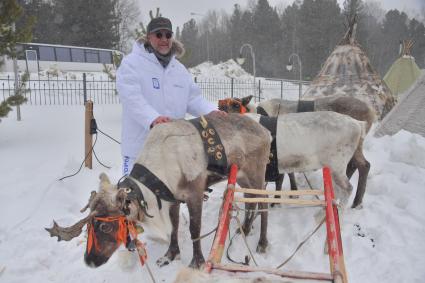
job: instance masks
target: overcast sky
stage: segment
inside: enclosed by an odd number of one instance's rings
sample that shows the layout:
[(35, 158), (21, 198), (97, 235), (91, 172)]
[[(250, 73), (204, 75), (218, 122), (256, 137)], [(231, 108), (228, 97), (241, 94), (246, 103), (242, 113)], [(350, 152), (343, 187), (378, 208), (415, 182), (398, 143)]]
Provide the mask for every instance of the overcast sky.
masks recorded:
[[(191, 16), (190, 13), (204, 14), (209, 10), (225, 10), (228, 14), (232, 13), (235, 2), (243, 7), (246, 7), (249, 0), (137, 0), (141, 11), (141, 18), (144, 23), (147, 24), (149, 20), (149, 10), (156, 10), (156, 7), (160, 7), (162, 15), (171, 19), (174, 27), (179, 25), (182, 29), (183, 23), (187, 22), (190, 18), (201, 19), (203, 16)], [(377, 0), (382, 3), (382, 7), (386, 10), (397, 8), (402, 11), (406, 11), (410, 15), (414, 15), (415, 13), (419, 13), (421, 7), (425, 7), (425, 0)], [(269, 0), (270, 6), (280, 6), (285, 3), (292, 3), (294, 0)], [(341, 6), (344, 0), (338, 0)]]

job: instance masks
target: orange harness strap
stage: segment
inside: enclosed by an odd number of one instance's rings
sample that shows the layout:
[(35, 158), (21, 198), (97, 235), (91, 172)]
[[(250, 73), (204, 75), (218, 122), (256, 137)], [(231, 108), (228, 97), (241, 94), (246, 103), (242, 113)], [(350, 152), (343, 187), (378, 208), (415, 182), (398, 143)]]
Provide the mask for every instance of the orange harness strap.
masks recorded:
[[(113, 222), (118, 221), (118, 230), (116, 234), (115, 235), (115, 239), (118, 245), (122, 243), (126, 244), (127, 240), (127, 223), (125, 216), (115, 216), (113, 217), (95, 217), (95, 219), (100, 221), (107, 222)], [(98, 245), (97, 240), (93, 226), (90, 222), (88, 225), (88, 237), (87, 250), (89, 254), (91, 250), (93, 245), (98, 252), (100, 249)]]
[[(100, 221), (107, 222), (113, 222), (118, 221), (118, 230), (115, 235), (115, 239), (118, 245), (122, 243), (127, 244), (128, 233), (130, 232), (131, 238), (135, 240), (137, 249), (138, 251), (140, 260), (142, 265), (146, 262), (147, 256), (146, 250), (142, 242), (137, 239), (137, 231), (132, 222), (127, 221), (126, 216), (117, 216), (113, 217), (95, 217), (95, 219)], [(100, 248), (98, 245), (93, 226), (90, 222), (88, 225), (88, 237), (87, 250), (89, 254), (93, 246), (98, 252)]]
[(134, 226), (133, 222), (129, 222), (127, 228), (128, 226), (128, 230), (131, 236), (135, 241), (136, 242), (136, 246), (139, 256), (140, 261), (142, 266), (144, 265), (147, 259), (147, 254), (146, 249), (143, 243), (137, 239), (137, 230)]

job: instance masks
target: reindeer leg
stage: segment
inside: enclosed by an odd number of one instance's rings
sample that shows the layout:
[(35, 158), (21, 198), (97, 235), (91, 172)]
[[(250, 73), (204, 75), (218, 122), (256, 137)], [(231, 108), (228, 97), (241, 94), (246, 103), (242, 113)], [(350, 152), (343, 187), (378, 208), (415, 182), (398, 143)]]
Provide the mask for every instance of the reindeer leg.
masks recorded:
[[(257, 247), (256, 251), (259, 253), (265, 253), (268, 245), (267, 235), (268, 219), (268, 213), (267, 211), (263, 211), (262, 213), (261, 211), (261, 223), (260, 238)], [(259, 205), (259, 209), (262, 210), (267, 210), (269, 204), (265, 203), (260, 203)]]
[(365, 193), (366, 186), (368, 174), (370, 169), (370, 164), (365, 158), (361, 149), (360, 147), (360, 150), (357, 150), (354, 155), (353, 159), (355, 164), (359, 171), (359, 177), (356, 194), (351, 208), (355, 208), (359, 206), (362, 202), (363, 197)]
[(179, 259), (180, 257), (180, 252), (178, 242), (178, 237), (179, 217), (180, 203), (175, 203), (170, 206), (169, 213), (172, 225), (171, 239), (170, 244), (168, 250), (165, 254), (165, 255), (156, 261), (157, 265), (163, 267), (161, 266), (167, 265), (172, 261), (175, 259)]
[[(250, 233), (255, 216), (255, 212), (254, 211), (256, 207), (256, 204), (254, 203), (246, 203), (245, 205), (245, 209), (246, 209), (244, 221), (242, 225), (242, 229), (245, 235), (247, 235)], [(244, 195), (245, 198), (249, 197), (253, 197), (253, 195), (251, 194), (244, 194)], [(240, 233), (239, 228), (237, 232)]]
[[(257, 252), (261, 253), (265, 252), (268, 245), (267, 235), (268, 217), (268, 211), (267, 213), (268, 203), (259, 203), (259, 209), (266, 210), (261, 212), (261, 223), (260, 238), (257, 247)], [(241, 178), (237, 181), (241, 186), (249, 188), (261, 189), (265, 189), (264, 178), (263, 174), (258, 174), (258, 172), (265, 172), (265, 168), (258, 168), (255, 170), (256, 174), (246, 174), (247, 178)], [(251, 229), (252, 225), (255, 215), (254, 211), (248, 212), (248, 210), (245, 214), (245, 220), (242, 228), (246, 236)], [(245, 208), (248, 209), (255, 209), (256, 204), (246, 203)], [(250, 194), (245, 194), (245, 197), (262, 197)]]
[[(295, 191), (298, 190), (295, 177), (294, 173), (288, 173), (289, 179), (290, 179), (291, 191)], [(290, 198), (294, 199), (298, 198), (298, 196), (290, 196)]]
[[(255, 213), (254, 211), (256, 207), (256, 203), (245, 203), (245, 213), (244, 221), (242, 225), (242, 229), (245, 235), (248, 235), (251, 230), (253, 221), (254, 221)], [(251, 185), (251, 183), (247, 177), (246, 177), (248, 174), (245, 175), (238, 178), (237, 182), (241, 187), (248, 188), (256, 188)], [(244, 193), (244, 197), (247, 198), (251, 197), (255, 197), (255, 195)], [(236, 232), (240, 233), (239, 227)]]
[(294, 173), (289, 173), (288, 175), (290, 179), (291, 190), (298, 190), (297, 187), (296, 181)]
[(346, 173), (347, 176), (350, 180), (352, 176), (353, 175), (357, 168), (354, 161), (354, 156), (349, 162), (347, 166)]
[(200, 269), (205, 262), (202, 252), (201, 247), (201, 242), (198, 238), (200, 237), (201, 225), (202, 208), (203, 200), (203, 194), (201, 193), (198, 197), (196, 193), (192, 197), (187, 200), (187, 204), (189, 212), (190, 220), (189, 228), (191, 236), (193, 243), (193, 257), (189, 266), (192, 268)]
[[(277, 191), (281, 191), (282, 189), (282, 187), (284, 179), (284, 174), (279, 174), (275, 181), (276, 192)], [(275, 198), (279, 199), (282, 197), (279, 195), (275, 195)], [(278, 204), (275, 203), (273, 203), (272, 202), (271, 207), (273, 207)], [(292, 190), (292, 185), (291, 188)]]

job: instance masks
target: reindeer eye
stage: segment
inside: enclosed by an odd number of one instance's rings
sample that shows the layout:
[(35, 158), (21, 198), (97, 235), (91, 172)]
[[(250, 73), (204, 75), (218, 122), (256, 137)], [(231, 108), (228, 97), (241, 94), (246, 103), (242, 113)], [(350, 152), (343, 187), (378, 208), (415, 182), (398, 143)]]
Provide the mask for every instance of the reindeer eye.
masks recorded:
[(102, 231), (104, 233), (108, 233), (112, 232), (113, 228), (113, 226), (109, 223), (101, 223), (99, 226), (100, 231)]
[(125, 190), (126, 193), (130, 193), (132, 190), (130, 188), (126, 187)]

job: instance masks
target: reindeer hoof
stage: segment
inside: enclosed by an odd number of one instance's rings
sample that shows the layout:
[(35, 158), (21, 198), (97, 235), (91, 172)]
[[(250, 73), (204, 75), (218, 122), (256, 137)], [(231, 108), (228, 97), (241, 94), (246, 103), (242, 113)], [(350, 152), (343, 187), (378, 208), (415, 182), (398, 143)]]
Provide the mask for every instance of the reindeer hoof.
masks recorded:
[(170, 258), (170, 257), (166, 255), (160, 258), (156, 261), (156, 264), (160, 267), (164, 267), (162, 266), (168, 265), (174, 260), (179, 260), (181, 258), (180, 255), (181, 254), (177, 254)]
[(256, 249), (257, 253), (261, 254), (265, 254), (267, 251), (267, 245), (264, 246), (259, 244), (258, 243), (257, 250)]
[(200, 269), (204, 266), (205, 262), (205, 261), (203, 257), (196, 258), (194, 257), (191, 262), (189, 266), (191, 268), (196, 269)]
[(170, 264), (170, 262), (176, 259), (180, 259), (180, 252), (179, 248), (169, 248), (165, 255), (157, 260), (156, 263), (159, 267), (161, 267)]
[(268, 245), (268, 241), (267, 240), (265, 241), (259, 242), (257, 248), (256, 247), (256, 252), (262, 254), (266, 253)]
[(363, 208), (363, 204), (361, 203), (353, 203), (351, 207), (351, 208), (355, 209), (359, 209), (358, 210)]
[[(243, 231), (245, 236), (247, 236), (250, 232), (253, 227), (249, 228), (246, 228), (245, 225), (243, 225), (242, 230)], [(235, 233), (240, 234), (241, 234), (241, 229), (239, 228), (237, 228), (235, 232)]]
[(159, 258), (156, 262), (156, 264), (160, 267), (164, 267), (162, 266), (169, 265), (171, 261), (171, 260), (164, 256), (164, 257)]

